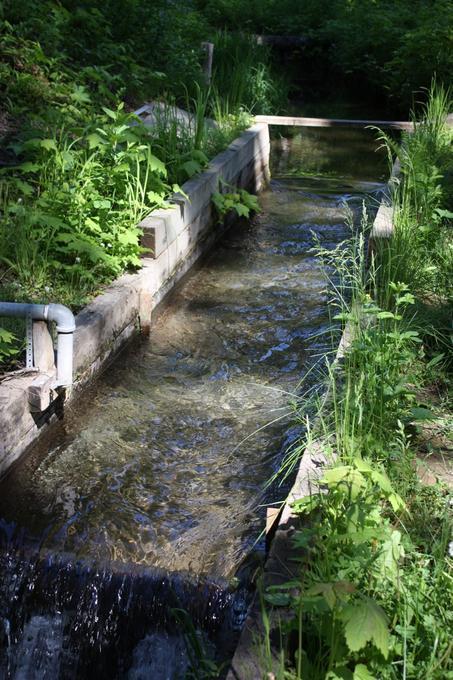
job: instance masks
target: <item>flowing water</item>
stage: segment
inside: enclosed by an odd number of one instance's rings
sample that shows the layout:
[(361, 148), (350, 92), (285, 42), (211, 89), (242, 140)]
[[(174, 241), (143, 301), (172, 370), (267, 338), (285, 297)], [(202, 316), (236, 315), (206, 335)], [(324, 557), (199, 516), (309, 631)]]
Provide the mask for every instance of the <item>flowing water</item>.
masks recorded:
[[(252, 552), (262, 552), (263, 506), (284, 491), (264, 488), (299, 429), (291, 425), (289, 399), (300, 390), (300, 381), (323, 348), (322, 333), (328, 326), (323, 275), (311, 249), (314, 233), (325, 247), (333, 247), (346, 237), (345, 205), (359, 215), (363, 199), (375, 201), (386, 173), (385, 159), (377, 153), (369, 131), (308, 130), (273, 142), (273, 182), (261, 196), (262, 213), (249, 225), (241, 223), (231, 229), (201, 266), (173, 294), (157, 315), (150, 336), (127, 349), (42, 443), (19, 464), (0, 485), (0, 515), (3, 519), (4, 548), (0, 563), (4, 578), (0, 598), (0, 637), (4, 672), (15, 678), (100, 677), (160, 678), (183, 677), (190, 663), (190, 626), (170, 611), (176, 607), (188, 611), (208, 650), (228, 647), (228, 632), (239, 629), (247, 604), (247, 588), (232, 593), (227, 582)], [(185, 636), (176, 636), (175, 620), (184, 627)]]

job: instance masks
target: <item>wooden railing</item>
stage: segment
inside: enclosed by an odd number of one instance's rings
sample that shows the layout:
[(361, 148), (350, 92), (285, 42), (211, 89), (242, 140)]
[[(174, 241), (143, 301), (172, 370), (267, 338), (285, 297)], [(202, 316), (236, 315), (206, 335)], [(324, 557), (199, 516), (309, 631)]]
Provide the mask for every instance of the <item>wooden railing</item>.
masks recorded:
[(373, 120), (347, 119), (316, 118), (306, 117), (284, 116), (259, 115), (255, 117), (256, 122), (265, 123), (271, 125), (294, 126), (319, 127), (362, 127), (373, 126), (382, 128), (404, 130), (409, 131), (413, 131), (413, 123), (406, 121)]

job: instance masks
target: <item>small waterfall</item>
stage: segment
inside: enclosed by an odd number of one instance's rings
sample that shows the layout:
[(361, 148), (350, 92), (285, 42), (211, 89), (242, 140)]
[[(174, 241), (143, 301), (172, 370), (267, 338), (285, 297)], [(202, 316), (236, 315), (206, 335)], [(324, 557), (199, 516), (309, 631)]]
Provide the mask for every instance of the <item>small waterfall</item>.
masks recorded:
[[(0, 637), (1, 658), (0, 676), (17, 680), (31, 680), (95, 678), (99, 680), (128, 677), (134, 680), (141, 678), (171, 678), (184, 677), (187, 670), (198, 662), (190, 645), (191, 636), (197, 635), (197, 642), (207, 655), (215, 659), (218, 647), (229, 648), (228, 640), (235, 638), (245, 615), (249, 599), (242, 589), (234, 593), (225, 584), (183, 573), (167, 573), (161, 570), (138, 569), (132, 565), (109, 565), (103, 568), (60, 556), (34, 556), (22, 549), (7, 549), (0, 557), (2, 588), (0, 592), (0, 619), (3, 623), (3, 633)], [(183, 612), (191, 623), (187, 630), (177, 612)]]

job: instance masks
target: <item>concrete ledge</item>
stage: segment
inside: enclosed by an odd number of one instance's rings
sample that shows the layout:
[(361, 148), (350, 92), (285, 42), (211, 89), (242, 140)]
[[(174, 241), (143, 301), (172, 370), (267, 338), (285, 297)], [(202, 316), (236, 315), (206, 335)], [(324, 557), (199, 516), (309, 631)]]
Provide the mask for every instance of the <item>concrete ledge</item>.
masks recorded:
[(76, 398), (81, 388), (100, 371), (138, 330), (147, 333), (150, 327), (152, 310), (215, 242), (231, 222), (227, 219), (223, 225), (218, 225), (211, 203), (212, 193), (218, 190), (220, 179), (232, 185), (258, 191), (269, 178), (269, 161), (270, 147), (268, 126), (260, 123), (252, 126), (211, 162), (206, 171), (186, 183), (182, 188), (188, 199), (181, 195), (174, 195), (174, 206), (166, 210), (156, 210), (140, 223), (143, 230), (143, 244), (153, 250), (142, 259), (142, 268), (136, 273), (121, 276), (77, 315), (74, 342), (74, 366), (75, 384), (71, 395), (59, 394), (53, 391), (54, 368), (46, 366), (45, 372), (22, 375), (0, 382), (0, 476), (33, 443), (54, 419), (61, 416), (64, 400)]
[(384, 189), (380, 205), (371, 229), (369, 239), (370, 245), (370, 249), (373, 250), (378, 240), (390, 238), (393, 234), (394, 228), (394, 211), (392, 203), (392, 195), (394, 187), (398, 180), (401, 174), (401, 167), (399, 159), (396, 159), (392, 167), (389, 180)]

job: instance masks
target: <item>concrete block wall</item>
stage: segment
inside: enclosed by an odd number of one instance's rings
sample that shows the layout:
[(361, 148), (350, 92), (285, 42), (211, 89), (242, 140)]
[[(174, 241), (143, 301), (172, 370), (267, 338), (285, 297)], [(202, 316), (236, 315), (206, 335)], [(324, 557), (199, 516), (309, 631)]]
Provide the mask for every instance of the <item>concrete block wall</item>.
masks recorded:
[[(204, 172), (190, 180), (182, 186), (185, 196), (175, 194), (172, 208), (155, 211), (140, 223), (143, 230), (142, 244), (151, 250), (142, 260), (142, 268), (136, 273), (121, 276), (77, 315), (74, 342), (74, 365), (75, 383), (70, 399), (78, 398), (80, 388), (99, 373), (129, 339), (140, 330), (149, 332), (152, 310), (215, 242), (227, 226), (218, 225), (211, 201), (212, 193), (219, 190), (219, 180), (257, 192), (269, 179), (269, 161), (270, 147), (268, 125), (260, 123), (252, 126), (212, 161)], [(68, 395), (58, 394), (52, 390), (54, 371), (29, 373), (0, 382), (0, 476), (27, 449), (54, 420), (61, 417)], [(44, 412), (37, 410), (40, 404), (48, 406)]]

